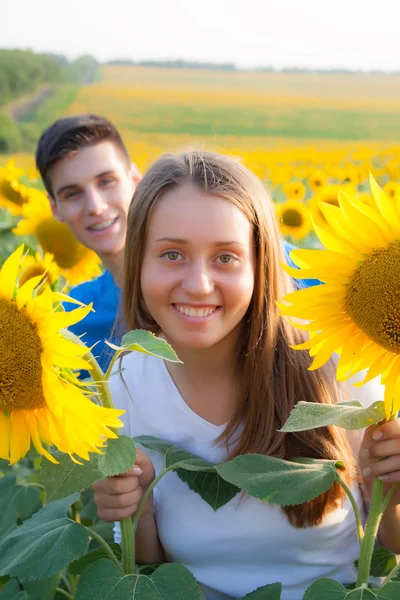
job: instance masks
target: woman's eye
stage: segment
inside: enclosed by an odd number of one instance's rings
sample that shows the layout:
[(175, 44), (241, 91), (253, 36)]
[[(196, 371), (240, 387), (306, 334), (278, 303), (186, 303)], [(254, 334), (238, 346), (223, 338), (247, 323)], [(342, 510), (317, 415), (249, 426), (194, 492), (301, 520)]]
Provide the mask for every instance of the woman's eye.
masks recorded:
[(170, 251), (163, 254), (162, 257), (166, 257), (171, 261), (177, 261), (181, 255), (178, 252), (174, 251)]
[(220, 255), (218, 258), (218, 259), (221, 263), (225, 265), (228, 264), (234, 260), (232, 256), (230, 255)]

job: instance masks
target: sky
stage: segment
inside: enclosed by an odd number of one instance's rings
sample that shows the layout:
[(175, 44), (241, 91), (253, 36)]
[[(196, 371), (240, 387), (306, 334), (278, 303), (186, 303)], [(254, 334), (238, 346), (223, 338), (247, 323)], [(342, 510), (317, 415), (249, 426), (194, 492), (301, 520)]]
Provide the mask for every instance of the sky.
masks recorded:
[(182, 59), (209, 62), (232, 62), (243, 69), (269, 65), (277, 69), (294, 66), (323, 69), (338, 68), (391, 71), (400, 69), (400, 3), (396, 0), (235, 0), (15, 0), (0, 0), (2, 18), (0, 38), (0, 48), (31, 49), (38, 52), (53, 52), (73, 59), (83, 54), (90, 54), (101, 62), (121, 58), (136, 61), (151, 59), (159, 60)]

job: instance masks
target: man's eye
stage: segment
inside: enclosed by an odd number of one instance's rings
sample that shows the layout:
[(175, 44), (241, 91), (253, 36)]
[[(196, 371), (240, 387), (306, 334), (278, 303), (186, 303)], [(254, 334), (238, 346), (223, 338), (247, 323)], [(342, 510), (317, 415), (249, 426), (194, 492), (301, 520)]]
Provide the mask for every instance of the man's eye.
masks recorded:
[(79, 194), (79, 192), (77, 191), (72, 191), (74, 192), (70, 192), (66, 194), (65, 194), (64, 198), (66, 199), (70, 199), (78, 196)]
[(116, 180), (113, 178), (104, 178), (106, 179), (102, 179), (100, 183), (102, 184), (100, 185), (108, 185), (114, 182)]

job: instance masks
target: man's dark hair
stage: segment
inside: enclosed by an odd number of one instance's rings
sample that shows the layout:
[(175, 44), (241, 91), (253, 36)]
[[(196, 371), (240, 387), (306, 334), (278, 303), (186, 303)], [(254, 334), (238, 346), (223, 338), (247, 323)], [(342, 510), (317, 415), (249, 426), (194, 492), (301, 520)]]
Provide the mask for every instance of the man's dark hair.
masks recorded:
[(126, 147), (115, 126), (105, 118), (94, 114), (85, 114), (58, 119), (44, 131), (39, 140), (36, 151), (36, 165), (48, 193), (53, 197), (53, 192), (49, 174), (50, 168), (60, 160), (75, 153), (81, 149), (105, 141), (111, 141), (121, 150), (129, 165), (130, 158)]

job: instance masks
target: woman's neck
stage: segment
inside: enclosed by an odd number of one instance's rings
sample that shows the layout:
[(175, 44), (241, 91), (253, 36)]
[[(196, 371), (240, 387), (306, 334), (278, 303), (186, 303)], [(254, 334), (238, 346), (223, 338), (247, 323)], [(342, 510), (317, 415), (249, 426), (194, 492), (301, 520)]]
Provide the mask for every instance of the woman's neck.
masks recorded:
[(175, 363), (167, 363), (167, 368), (170, 374), (186, 403), (198, 414), (206, 420), (218, 425), (224, 424), (230, 420), (236, 409), (238, 397), (237, 348), (235, 342), (237, 338), (237, 333), (223, 340), (214, 347), (205, 349), (193, 349), (173, 347), (183, 364)]

